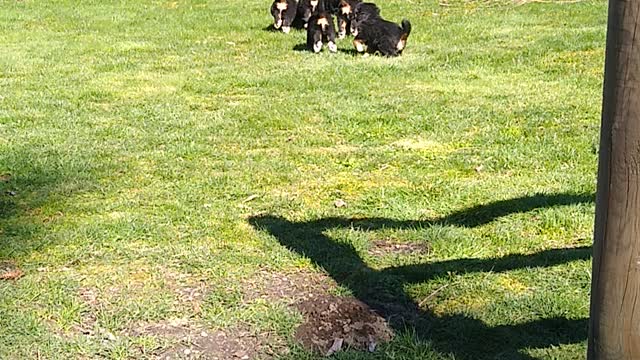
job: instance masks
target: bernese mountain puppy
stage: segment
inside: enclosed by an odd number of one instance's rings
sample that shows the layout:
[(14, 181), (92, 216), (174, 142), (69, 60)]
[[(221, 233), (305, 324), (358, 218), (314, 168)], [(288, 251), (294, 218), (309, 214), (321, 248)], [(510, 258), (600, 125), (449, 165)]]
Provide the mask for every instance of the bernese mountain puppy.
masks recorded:
[(407, 39), (411, 31), (411, 25), (408, 20), (403, 19), (400, 26), (392, 22), (385, 20), (381, 17), (379, 8), (374, 3), (360, 3), (355, 8), (354, 15), (351, 24), (351, 31), (354, 36), (353, 44), (358, 52), (365, 52), (373, 54), (379, 53), (385, 56), (396, 56), (400, 55), (406, 46)]
[(336, 13), (338, 29), (338, 38), (340, 39), (344, 38), (347, 34), (347, 32), (351, 33), (351, 22), (354, 16), (355, 7), (362, 1), (360, 0), (338, 0), (335, 11)]
[(290, 30), (293, 23), (296, 18), (298, 5), (296, 0), (274, 0), (270, 10), (272, 15), (274, 19), (274, 29), (281, 29), (285, 33), (289, 33)]
[(329, 12), (324, 10), (324, 6), (322, 6), (309, 18), (307, 30), (307, 48), (315, 53), (320, 52), (324, 43), (326, 43), (330, 52), (335, 52), (337, 51), (335, 26), (334, 25), (333, 17)]
[(380, 18), (380, 9), (373, 3), (358, 3), (353, 11), (351, 18), (350, 29), (352, 34), (357, 35), (358, 20), (356, 22), (356, 11), (357, 9), (359, 22), (363, 22), (370, 18), (376, 17)]
[(320, 0), (301, 0), (298, 5), (298, 16), (303, 24), (304, 28), (307, 28), (309, 20), (316, 10), (320, 4)]

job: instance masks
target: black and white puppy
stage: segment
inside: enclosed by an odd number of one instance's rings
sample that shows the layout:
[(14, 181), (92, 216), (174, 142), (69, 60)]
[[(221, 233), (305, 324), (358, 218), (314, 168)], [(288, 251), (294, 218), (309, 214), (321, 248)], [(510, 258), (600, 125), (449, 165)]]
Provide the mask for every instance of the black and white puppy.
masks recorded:
[(338, 38), (340, 39), (344, 38), (351, 29), (351, 22), (354, 17), (355, 8), (362, 0), (339, 0), (336, 5), (336, 13), (338, 29)]
[(385, 56), (399, 56), (406, 47), (407, 39), (411, 31), (411, 25), (408, 20), (403, 19), (400, 26), (392, 22), (385, 20), (381, 17), (379, 8), (374, 3), (361, 3), (356, 6), (351, 24), (351, 31), (354, 36), (353, 44), (358, 52), (365, 52), (374, 54), (378, 52)]
[(321, 6), (309, 19), (307, 30), (307, 48), (315, 53), (321, 52), (322, 45), (326, 43), (330, 52), (335, 52), (337, 51), (335, 27), (332, 15)]
[(298, 5), (296, 0), (274, 0), (270, 10), (272, 15), (274, 19), (274, 29), (281, 29), (285, 33), (289, 33), (292, 25), (296, 17)]
[(307, 28), (309, 20), (313, 14), (317, 10), (320, 5), (321, 0), (301, 0), (298, 5), (298, 16), (303, 23), (304, 28)]

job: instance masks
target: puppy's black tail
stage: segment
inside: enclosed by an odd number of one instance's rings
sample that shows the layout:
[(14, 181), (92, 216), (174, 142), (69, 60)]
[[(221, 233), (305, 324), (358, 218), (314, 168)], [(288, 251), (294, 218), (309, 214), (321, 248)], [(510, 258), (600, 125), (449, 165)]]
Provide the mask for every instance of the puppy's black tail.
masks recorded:
[(401, 54), (404, 49), (405, 48), (407, 43), (407, 39), (411, 31), (411, 25), (409, 21), (405, 19), (403, 19), (401, 23), (401, 27), (403, 32), (400, 36), (400, 38), (397, 44), (396, 45), (397, 54)]
[(412, 29), (411, 24), (408, 19), (403, 19), (401, 23), (401, 26), (403, 30), (403, 38), (406, 39), (409, 35)]

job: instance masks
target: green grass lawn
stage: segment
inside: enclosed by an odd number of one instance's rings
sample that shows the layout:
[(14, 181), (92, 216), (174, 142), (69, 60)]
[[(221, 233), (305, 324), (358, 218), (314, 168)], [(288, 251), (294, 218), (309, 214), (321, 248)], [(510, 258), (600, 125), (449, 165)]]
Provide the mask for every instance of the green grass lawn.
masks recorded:
[[(270, 31), (269, 1), (67, 1), (0, 0), (0, 268), (19, 268), (25, 275), (15, 280), (0, 280), (0, 359), (153, 358), (174, 350), (184, 358), (183, 342), (154, 329), (169, 324), (256, 341), (251, 358), (311, 359), (319, 357), (301, 347), (293, 337), (303, 318), (284, 298), (251, 296), (280, 286), (269, 279), (289, 276), (308, 283), (318, 279), (334, 282), (330, 293), (358, 299), (387, 316), (400, 308), (412, 315), (391, 323), (396, 337), (373, 352), (343, 351), (334, 356), (340, 359), (580, 359), (585, 357), (591, 269), (591, 247), (606, 19), (606, 1), (553, 2), (387, 0), (378, 3), (385, 18), (398, 22), (404, 17), (414, 26), (403, 56), (396, 58), (354, 56), (350, 38), (338, 42), (338, 54), (295, 51), (306, 37), (300, 30), (287, 35)], [(423, 251), (371, 251), (379, 243), (420, 247)], [(347, 206), (333, 206), (341, 198)]]

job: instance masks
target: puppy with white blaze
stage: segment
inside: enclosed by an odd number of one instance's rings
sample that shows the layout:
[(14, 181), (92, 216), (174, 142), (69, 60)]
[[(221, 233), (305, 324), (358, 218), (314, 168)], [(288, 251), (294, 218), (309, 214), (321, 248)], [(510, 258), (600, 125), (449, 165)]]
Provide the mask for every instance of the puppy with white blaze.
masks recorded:
[(281, 29), (285, 33), (289, 33), (292, 25), (296, 17), (298, 4), (295, 0), (274, 0), (270, 10), (272, 15), (274, 19), (274, 29)]
[(355, 7), (362, 1), (360, 0), (339, 0), (336, 7), (338, 31), (338, 38), (343, 39), (351, 29), (351, 22), (354, 16)]
[(322, 8), (320, 8), (309, 20), (307, 30), (307, 48), (315, 53), (320, 52), (324, 43), (327, 43), (328, 51), (335, 53), (337, 50), (336, 40), (336, 35), (333, 18), (331, 14)]
[(309, 20), (318, 7), (321, 0), (301, 0), (298, 5), (298, 17), (302, 20), (304, 28), (307, 28)]
[(361, 3), (356, 6), (353, 19), (351, 23), (351, 31), (354, 36), (353, 44), (358, 52), (365, 52), (373, 54), (379, 53), (385, 56), (399, 56), (406, 47), (407, 39), (411, 31), (411, 24), (408, 20), (403, 19), (400, 26), (395, 23), (385, 20), (381, 17), (379, 8), (374, 3)]

